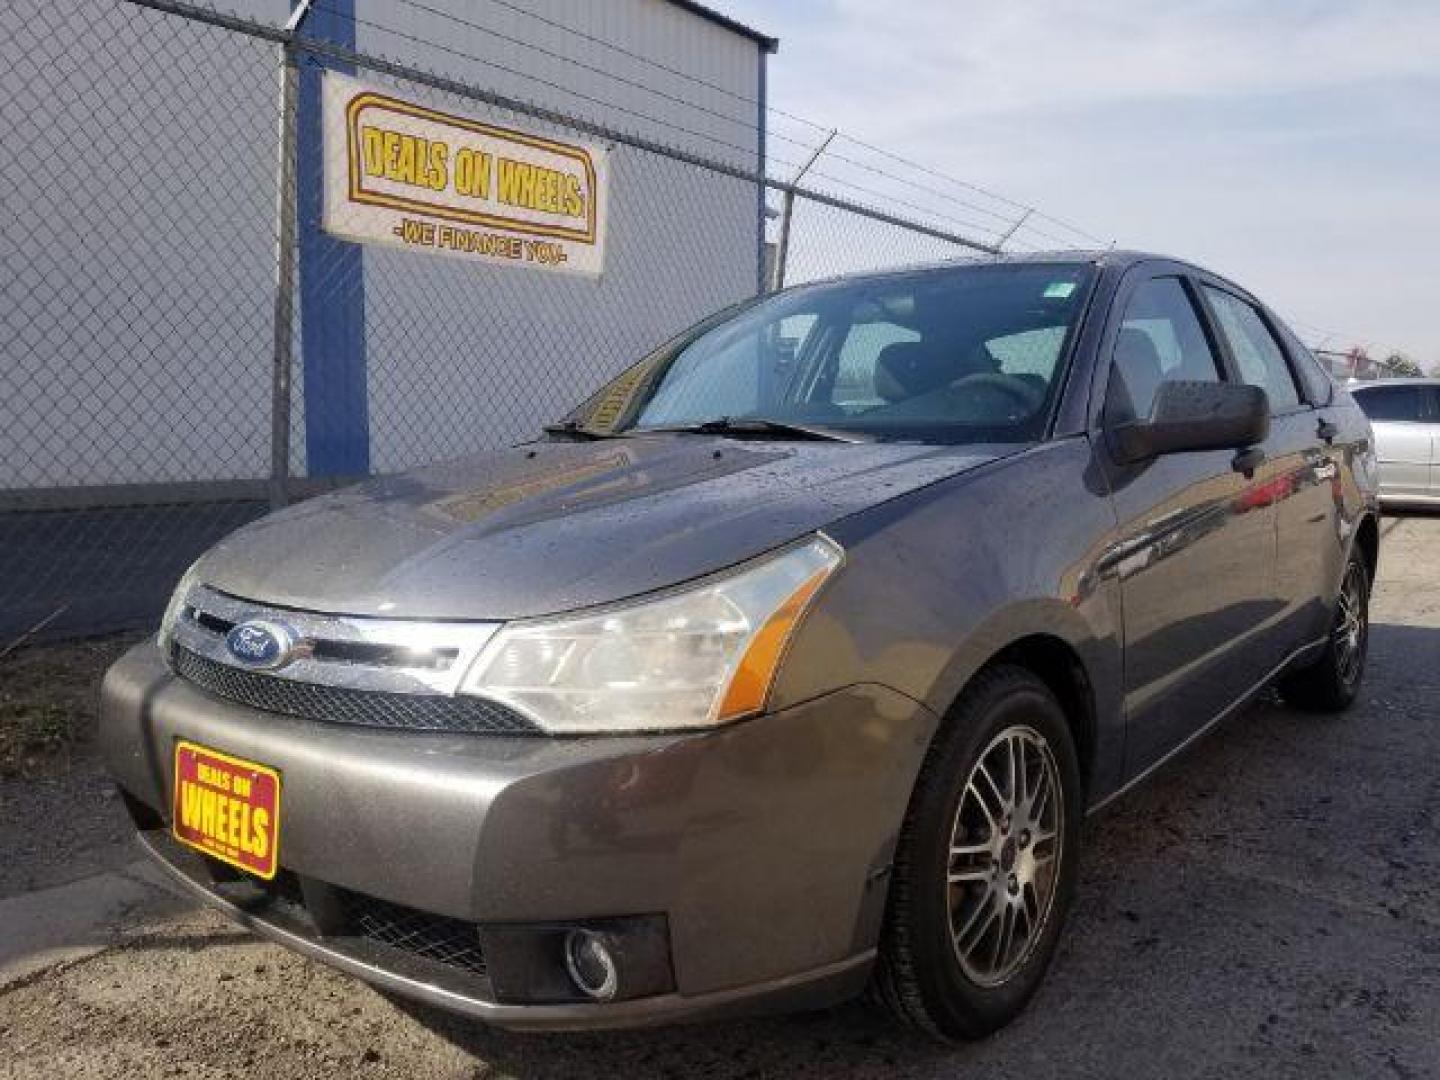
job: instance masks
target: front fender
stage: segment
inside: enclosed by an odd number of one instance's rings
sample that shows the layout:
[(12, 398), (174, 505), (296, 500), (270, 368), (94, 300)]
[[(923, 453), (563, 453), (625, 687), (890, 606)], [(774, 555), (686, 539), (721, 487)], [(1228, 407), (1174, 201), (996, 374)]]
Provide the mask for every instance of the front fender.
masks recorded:
[(1006, 647), (1039, 634), (1063, 642), (1081, 662), (1092, 690), (1095, 725), (1093, 792), (1102, 794), (1119, 781), (1123, 760), (1121, 623), (1118, 583), (1102, 573), (1100, 561), (1116, 525), (1109, 495), (1093, 465), (1089, 440), (1075, 438), (1044, 444), (850, 517), (826, 529), (846, 548), (846, 565), (829, 585), (797, 635), (775, 689), (776, 707), (812, 698), (846, 684), (868, 682), (891, 687), (944, 716), (974, 674)]

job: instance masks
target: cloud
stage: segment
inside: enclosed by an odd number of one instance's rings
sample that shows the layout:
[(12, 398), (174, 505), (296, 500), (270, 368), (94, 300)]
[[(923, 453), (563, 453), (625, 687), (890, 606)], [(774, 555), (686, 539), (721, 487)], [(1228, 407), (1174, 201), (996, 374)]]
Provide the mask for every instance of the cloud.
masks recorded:
[(1218, 0), (1182, 4), (1128, 0), (1038, 0), (1026, 3), (988, 4), (919, 0), (882, 4), (869, 0), (835, 0), (778, 6), (749, 1), (730, 6), (781, 34), (784, 62), (776, 61), (778, 89), (816, 72), (831, 73), (824, 85), (829, 97), (843, 103), (862, 102), (877, 88), (926, 113), (960, 114), (1181, 97), (1232, 97), (1357, 84), (1378, 79), (1435, 78), (1440, 47), (1440, 6), (1431, 2), (1371, 2), (1360, 4)]
[[(1204, 261), (1260, 293), (1294, 318), (1415, 351), (1427, 365), (1440, 360), (1440, 322), (1431, 315), (1440, 289), (1440, 201), (1434, 194), (1440, 152), (1440, 5), (1432, 0), (1286, 0), (1195, 0), (1185, 4), (1139, 0), (1037, 0), (984, 4), (954, 0), (792, 0), (784, 4), (731, 0), (726, 11), (781, 37), (781, 51), (771, 62), (771, 103), (1069, 219), (1123, 244), (1165, 250)], [(777, 117), (772, 120), (776, 156), (800, 156), (783, 138), (814, 139), (814, 131)]]

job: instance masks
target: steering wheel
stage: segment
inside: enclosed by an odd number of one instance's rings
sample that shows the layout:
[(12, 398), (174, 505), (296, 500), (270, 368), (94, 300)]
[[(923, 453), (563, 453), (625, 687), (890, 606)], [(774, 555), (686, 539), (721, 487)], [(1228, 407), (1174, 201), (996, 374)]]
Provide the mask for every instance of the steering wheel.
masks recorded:
[(1030, 416), (1044, 404), (1045, 391), (1018, 377), (998, 372), (983, 372), (962, 377), (951, 385), (951, 391), (957, 393), (988, 389), (998, 391), (1023, 408), (1023, 416)]

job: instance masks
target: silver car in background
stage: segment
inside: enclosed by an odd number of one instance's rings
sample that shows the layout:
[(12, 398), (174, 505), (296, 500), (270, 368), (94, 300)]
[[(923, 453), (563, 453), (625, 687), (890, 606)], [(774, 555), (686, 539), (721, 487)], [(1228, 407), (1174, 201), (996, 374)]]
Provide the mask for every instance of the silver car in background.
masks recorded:
[(1380, 495), (1382, 502), (1391, 505), (1440, 506), (1440, 379), (1388, 379), (1378, 382), (1350, 385), (1349, 390), (1372, 423), (1380, 467)]

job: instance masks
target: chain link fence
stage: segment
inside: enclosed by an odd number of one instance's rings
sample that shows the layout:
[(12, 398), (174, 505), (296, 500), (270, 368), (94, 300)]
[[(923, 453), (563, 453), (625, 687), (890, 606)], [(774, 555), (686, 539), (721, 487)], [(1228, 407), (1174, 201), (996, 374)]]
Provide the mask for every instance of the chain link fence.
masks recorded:
[[(148, 625), (188, 562), (227, 532), (281, 504), (363, 477), (525, 440), (655, 345), (709, 313), (773, 285), (999, 248), (1009, 224), (986, 240), (764, 175), (763, 154), (700, 151), (516, 100), (482, 86), (288, 29), (281, 24), (162, 0), (54, 0), (44, 5), (0, 5), (0, 127), (8, 133), (1, 161), (0, 333), (0, 654), (20, 642)], [(548, 273), (341, 240), (323, 226), (324, 157), (313, 81), (344, 75), (423, 108), (537, 136), (602, 144), (608, 165), (607, 248), (601, 276)]]
[[(1365, 381), (1392, 378), (1412, 378), (1423, 377), (1426, 373), (1414, 360), (1402, 354), (1396, 353), (1374, 357), (1364, 346), (1354, 346), (1341, 350), (1326, 347), (1322, 340), (1310, 349), (1335, 379), (1346, 381)], [(1432, 377), (1438, 372), (1431, 372)]]

